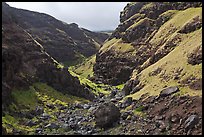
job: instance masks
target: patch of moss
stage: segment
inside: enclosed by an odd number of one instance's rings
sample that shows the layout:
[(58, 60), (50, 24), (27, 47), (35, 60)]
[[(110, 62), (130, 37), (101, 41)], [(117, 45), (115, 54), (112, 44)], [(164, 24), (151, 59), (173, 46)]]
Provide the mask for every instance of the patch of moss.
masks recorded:
[(28, 132), (31, 132), (35, 130), (36, 126), (30, 127), (26, 126), (22, 124), (20, 124), (20, 120), (21, 122), (22, 120), (21, 118), (15, 117), (9, 114), (6, 114), (6, 115), (2, 117), (2, 126), (5, 127), (8, 134), (12, 134), (14, 129), (21, 130), (24, 134)]
[(59, 100), (56, 102), (63, 104), (61, 105), (65, 105), (64, 101), (65, 102), (67, 103), (82, 102), (88, 102), (88, 100), (74, 96), (66, 94), (66, 95), (62, 93), (57, 91), (53, 88), (44, 83), (34, 83), (33, 85), (36, 90), (40, 93), (44, 95), (42, 99), (42, 101), (44, 97), (44, 100), (47, 100), (49, 96), (49, 98), (52, 98), (52, 101), (56, 100), (54, 101)]
[(143, 107), (144, 106), (140, 106), (133, 111), (134, 115), (138, 115), (142, 117), (145, 117), (147, 115), (142, 111)]
[(28, 107), (26, 108), (34, 109), (37, 105), (37, 100), (38, 100), (36, 95), (35, 93), (35, 89), (31, 86), (30, 85), (29, 90), (18, 90), (14, 89), (11, 94), (14, 99), (17, 103), (18, 105)]
[(122, 90), (123, 89), (125, 84), (122, 84), (115, 86), (117, 89)]
[(94, 55), (92, 56), (84, 61), (84, 62), (74, 67), (73, 67), (72, 71), (74, 71), (74, 72), (82, 77), (87, 78), (87, 79), (91, 77), (92, 77), (94, 72), (93, 71), (93, 67), (95, 63), (96, 55)]
[[(81, 98), (73, 96), (68, 95), (64, 95), (63, 93), (57, 91), (51, 87), (44, 83), (34, 83), (29, 89), (25, 90), (14, 90), (12, 91), (12, 95), (14, 99), (14, 103), (9, 106), (10, 112), (11, 113), (5, 113), (2, 117), (2, 124), (6, 129), (8, 133), (12, 134), (13, 129), (15, 129), (19, 130), (23, 132), (23, 134), (35, 134), (35, 129), (41, 125), (42, 123), (39, 124), (35, 126), (29, 127), (30, 126), (25, 126), (25, 121), (26, 123), (29, 119), (23, 117), (18, 117), (18, 115), (14, 115), (16, 111), (17, 112), (21, 112), (30, 113), (30, 111), (35, 109), (37, 105), (38, 106), (43, 106), (44, 110), (45, 113), (49, 114), (51, 118), (46, 122), (56, 122), (57, 120), (55, 113), (62, 112), (65, 110), (60, 110), (59, 106), (68, 106), (68, 104), (73, 103), (82, 102), (80, 103), (88, 102), (88, 100)], [(33, 117), (32, 120), (34, 121), (38, 121), (38, 117)], [(51, 108), (46, 105), (48, 104), (55, 106), (53, 107), (55, 108)]]
[(68, 69), (68, 70), (71, 75), (78, 78), (80, 82), (80, 84), (85, 85), (85, 86), (90, 88), (94, 94), (98, 95), (99, 93), (99, 92), (107, 95), (108, 94), (111, 92), (105, 90), (102, 88), (100, 88), (106, 86), (104, 84), (100, 84), (100, 85), (93, 82), (85, 78), (80, 76), (73, 72), (71, 68)]

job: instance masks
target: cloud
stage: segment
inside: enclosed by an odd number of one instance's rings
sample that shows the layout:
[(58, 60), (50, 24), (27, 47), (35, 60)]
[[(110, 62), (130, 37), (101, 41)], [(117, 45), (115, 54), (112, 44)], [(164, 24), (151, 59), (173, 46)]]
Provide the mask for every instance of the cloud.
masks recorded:
[(119, 23), (119, 19), (120, 13), (123, 9), (127, 3), (128, 2), (7, 2), (10, 6), (18, 8), (26, 9), (28, 10), (40, 12), (48, 14), (58, 19), (68, 23), (76, 23), (81, 27), (94, 31), (107, 30), (114, 30), (117, 26)]

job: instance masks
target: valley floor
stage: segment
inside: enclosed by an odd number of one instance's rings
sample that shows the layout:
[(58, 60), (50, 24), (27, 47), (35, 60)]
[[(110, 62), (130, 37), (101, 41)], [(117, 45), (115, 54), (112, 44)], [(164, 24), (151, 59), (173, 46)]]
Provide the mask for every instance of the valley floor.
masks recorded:
[[(138, 100), (132, 100), (132, 98), (128, 98), (124, 99), (120, 89), (112, 87), (105, 87), (109, 93), (108, 95), (101, 93), (95, 100), (91, 101), (86, 100), (72, 96), (64, 96), (45, 84), (39, 83), (35, 83), (29, 92), (36, 94), (32, 96), (37, 97), (37, 103), (33, 105), (31, 101), (28, 101), (27, 104), (21, 104), (21, 106), (9, 106), (14, 111), (3, 115), (3, 125), (6, 129), (7, 134), (22, 135), (20, 134), (39, 135), (69, 135), (73, 134), (82, 135), (161, 135), (179, 134), (178, 135), (202, 134), (202, 98), (197, 96), (183, 96), (169, 95), (164, 97), (152, 96), (149, 97), (144, 95)], [(96, 126), (94, 115), (97, 108), (105, 102), (112, 102), (120, 109), (120, 119), (109, 128), (105, 129)], [(31, 108), (26, 108), (30, 103)], [(115, 94), (112, 94), (114, 90)], [(20, 93), (18, 93), (19, 98)]]

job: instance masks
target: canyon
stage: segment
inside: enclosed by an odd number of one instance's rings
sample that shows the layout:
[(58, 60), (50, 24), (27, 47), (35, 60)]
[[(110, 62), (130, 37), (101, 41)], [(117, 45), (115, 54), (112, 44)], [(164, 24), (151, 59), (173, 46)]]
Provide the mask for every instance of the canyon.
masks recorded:
[(129, 2), (120, 13), (120, 23), (116, 29), (111, 33), (99, 32), (93, 32), (84, 28), (81, 28), (75, 23), (68, 24), (44, 13), (40, 13), (11, 7), (2, 1), (2, 135), (9, 135), (127, 135), (202, 135), (202, 2)]

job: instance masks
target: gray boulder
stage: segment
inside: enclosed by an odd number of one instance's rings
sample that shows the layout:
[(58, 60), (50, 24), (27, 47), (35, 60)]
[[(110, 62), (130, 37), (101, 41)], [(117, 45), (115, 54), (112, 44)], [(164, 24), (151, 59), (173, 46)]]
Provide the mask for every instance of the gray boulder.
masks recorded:
[(179, 88), (176, 86), (172, 87), (170, 87), (163, 89), (160, 93), (159, 97), (165, 97), (170, 95), (179, 91)]
[(118, 108), (119, 107), (116, 107), (113, 103), (109, 102), (106, 102), (102, 104), (95, 110), (94, 114), (96, 122), (96, 126), (104, 128), (107, 128), (113, 125), (113, 123), (114, 123), (119, 120), (120, 116), (120, 112)]
[(187, 131), (191, 129), (197, 124), (198, 124), (199, 120), (199, 119), (197, 115), (191, 115), (185, 122), (185, 130)]

